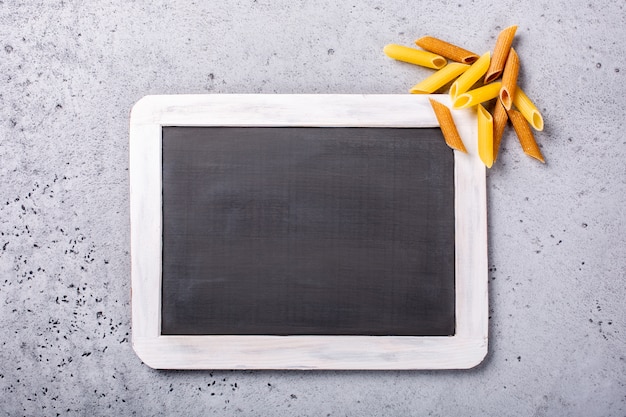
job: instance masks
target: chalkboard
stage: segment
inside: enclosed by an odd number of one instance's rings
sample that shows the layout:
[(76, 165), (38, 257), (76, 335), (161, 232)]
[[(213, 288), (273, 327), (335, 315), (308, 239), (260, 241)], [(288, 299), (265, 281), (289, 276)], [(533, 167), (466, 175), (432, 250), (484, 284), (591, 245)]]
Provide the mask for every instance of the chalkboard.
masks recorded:
[(453, 151), (445, 145), (440, 129), (272, 127), (163, 127), (163, 217), (162, 334), (385, 335), (454, 335), (454, 170)]
[[(156, 368), (210, 369), (225, 368), (415, 369), (464, 368), (477, 364), (486, 353), (486, 220), (484, 170), (476, 155), (460, 155), (447, 147), (426, 100), (407, 96), (296, 95), (150, 96), (137, 103), (131, 116), (131, 217), (133, 346), (144, 362)], [(462, 134), (475, 136), (475, 117), (466, 112), (456, 121)]]

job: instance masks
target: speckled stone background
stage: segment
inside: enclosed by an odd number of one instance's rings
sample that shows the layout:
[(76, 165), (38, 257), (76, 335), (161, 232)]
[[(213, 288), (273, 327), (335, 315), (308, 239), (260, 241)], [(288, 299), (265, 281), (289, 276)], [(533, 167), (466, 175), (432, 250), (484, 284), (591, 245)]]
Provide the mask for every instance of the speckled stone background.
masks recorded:
[[(241, 0), (233, 1), (97, 0), (0, 0), (0, 412), (8, 416), (60, 415), (435, 416), (626, 416), (626, 81), (626, 11), (623, 1), (551, 1), (503, 2), (419, 1)], [(536, 135), (548, 164), (542, 165), (524, 155), (511, 132), (507, 132), (499, 161), (488, 173), (489, 220), (490, 352), (484, 363), (471, 371), (417, 372), (205, 372), (155, 371), (142, 364), (131, 348), (130, 295), (128, 143), (129, 109), (144, 94), (184, 93), (404, 93), (430, 71), (387, 59), (381, 51), (386, 43), (410, 44), (421, 35), (439, 36), (481, 53), (491, 48), (500, 29), (511, 24), (520, 25), (515, 45), (523, 61), (520, 83), (543, 111), (547, 129)]]

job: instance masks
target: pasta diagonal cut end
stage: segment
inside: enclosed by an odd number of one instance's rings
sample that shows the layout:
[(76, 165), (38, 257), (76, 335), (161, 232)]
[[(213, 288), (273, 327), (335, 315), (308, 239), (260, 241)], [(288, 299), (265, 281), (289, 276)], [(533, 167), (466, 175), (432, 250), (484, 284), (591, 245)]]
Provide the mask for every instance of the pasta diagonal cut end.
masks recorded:
[(502, 87), (499, 94), (500, 99), (506, 110), (510, 110), (512, 106), (517, 82), (520, 65), (519, 58), (514, 48), (510, 48), (502, 76)]
[(509, 94), (508, 86), (502, 86), (500, 93), (500, 100), (504, 106), (506, 110), (510, 110), (512, 106), (512, 100), (510, 92)]
[(543, 131), (544, 127), (544, 122), (542, 117), (540, 113), (538, 112), (532, 112), (532, 124), (534, 128), (538, 131)]
[(500, 76), (504, 69), (506, 61), (508, 57), (510, 48), (517, 29), (517, 25), (512, 25), (502, 30), (498, 36), (494, 49), (493, 58), (487, 71), (484, 80), (485, 84), (492, 82)]

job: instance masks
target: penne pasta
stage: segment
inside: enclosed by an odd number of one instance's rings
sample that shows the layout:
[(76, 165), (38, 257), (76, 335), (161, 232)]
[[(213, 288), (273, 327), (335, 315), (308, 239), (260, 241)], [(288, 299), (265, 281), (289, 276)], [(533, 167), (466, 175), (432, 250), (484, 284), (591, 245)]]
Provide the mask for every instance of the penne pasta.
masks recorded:
[(478, 154), (483, 163), (489, 168), (493, 165), (493, 119), (491, 115), (480, 103), (477, 107), (478, 133)]
[(514, 105), (522, 114), (533, 128), (538, 131), (543, 131), (544, 125), (543, 118), (539, 111), (535, 105), (521, 89), (517, 86), (513, 100)]
[(453, 102), (453, 109), (461, 109), (471, 107), (492, 99), (498, 97), (501, 87), (501, 82), (495, 82), (466, 92), (462, 94), (457, 95)]
[(430, 102), (443, 134), (446, 144), (452, 149), (467, 153), (466, 149), (459, 134), (449, 109), (447, 106), (429, 97)]
[(465, 64), (470, 64), (477, 60), (480, 57), (474, 53), (442, 40), (430, 36), (426, 36), (415, 41), (416, 44), (425, 50), (440, 55), (453, 61)]
[(461, 94), (469, 90), (485, 73), (489, 67), (490, 57), (490, 52), (486, 52), (463, 73), (452, 85), (450, 89), (450, 95), (453, 101), (457, 95)]
[[(452, 149), (468, 153), (455, 125), (452, 109), (464, 109), (476, 107), (478, 138), (477, 146), (479, 157), (486, 167), (491, 168), (497, 159), (507, 125), (510, 120), (525, 153), (545, 164), (545, 160), (535, 139), (531, 128), (541, 132), (544, 128), (544, 120), (536, 105), (531, 101), (518, 84), (520, 69), (520, 59), (516, 51), (512, 46), (518, 26), (512, 25), (500, 31), (492, 51), (487, 51), (480, 56), (453, 44), (431, 36), (425, 36), (418, 39), (414, 43), (423, 50), (392, 44), (386, 45), (384, 49), (385, 54), (394, 59), (438, 70), (409, 89), (411, 94), (431, 94), (443, 91), (449, 87), (450, 104), (446, 105), (428, 97), (442, 131), (446, 144)], [(486, 106), (490, 108), (491, 112), (486, 110)]]
[(534, 136), (524, 116), (519, 112), (515, 110), (509, 110), (508, 115), (524, 152), (524, 153), (544, 163), (546, 162), (534, 138)]
[(502, 138), (506, 125), (508, 121), (508, 117), (507, 112), (500, 100), (496, 100), (493, 112), (493, 156), (494, 164), (497, 159)]
[(441, 56), (425, 51), (416, 49), (394, 44), (389, 44), (384, 47), (384, 53), (391, 58), (401, 61), (435, 69), (442, 69), (448, 62)]
[(499, 77), (503, 70), (517, 29), (517, 25), (508, 27), (501, 31), (496, 41), (492, 59), (489, 68), (486, 73), (484, 81), (485, 84), (493, 81)]
[(411, 88), (409, 93), (416, 94), (429, 94), (436, 91), (456, 78), (468, 69), (469, 65), (454, 62), (447, 65), (422, 81)]
[(515, 92), (520, 65), (519, 58), (514, 48), (510, 48), (510, 50), (502, 76), (502, 86), (499, 93), (500, 99), (506, 110), (510, 110), (511, 109)]

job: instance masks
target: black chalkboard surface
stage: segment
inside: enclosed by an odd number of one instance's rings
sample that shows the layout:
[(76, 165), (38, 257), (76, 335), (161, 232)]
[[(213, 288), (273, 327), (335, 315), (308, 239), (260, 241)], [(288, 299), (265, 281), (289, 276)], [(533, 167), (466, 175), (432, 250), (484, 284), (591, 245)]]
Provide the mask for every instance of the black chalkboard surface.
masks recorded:
[(453, 152), (445, 145), (439, 128), (279, 127), (162, 127), (162, 215), (163, 221), (161, 335), (302, 335), (443, 336), (455, 333), (455, 221)]

